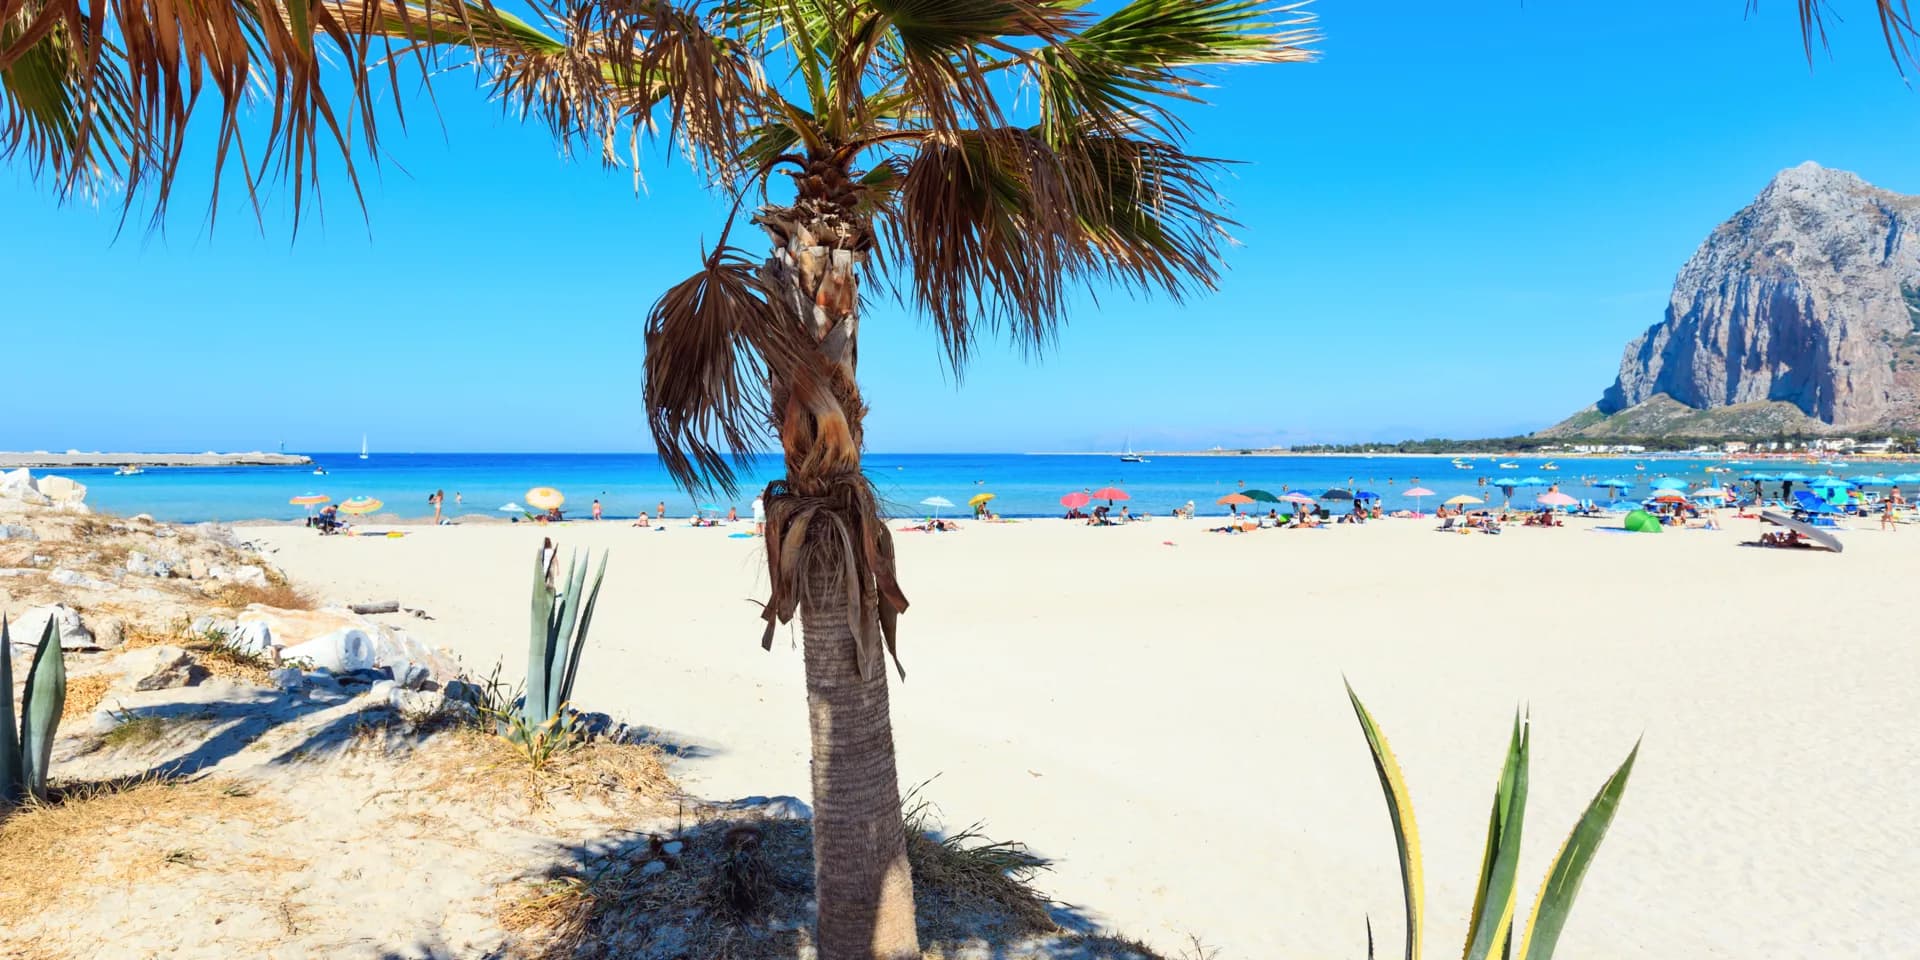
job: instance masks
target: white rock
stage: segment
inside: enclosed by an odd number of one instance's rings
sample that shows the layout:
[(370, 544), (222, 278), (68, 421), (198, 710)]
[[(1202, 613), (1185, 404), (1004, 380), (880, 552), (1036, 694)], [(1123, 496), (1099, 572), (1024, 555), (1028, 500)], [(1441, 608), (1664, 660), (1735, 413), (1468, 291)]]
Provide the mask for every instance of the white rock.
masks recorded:
[(269, 671), (268, 676), (268, 683), (281, 690), (290, 692), (298, 690), (305, 686), (306, 680), (305, 676), (298, 668), (290, 667), (285, 667)]
[(184, 649), (169, 645), (159, 645), (125, 653), (114, 661), (120, 673), (122, 684), (139, 691), (170, 689), (195, 684), (208, 675), (205, 669), (197, 665)]
[(250, 655), (263, 655), (273, 648), (275, 642), (270, 628), (265, 621), (253, 621), (231, 624), (211, 622), (203, 629), (196, 620), (195, 632), (204, 633), (225, 626), (228, 645)]
[(30, 568), (0, 568), (0, 577), (18, 577), (38, 574), (42, 571)]
[(772, 819), (811, 820), (812, 816), (811, 808), (804, 802), (793, 796), (749, 796), (721, 805), (726, 809), (757, 814)]
[(351, 628), (336, 631), (298, 645), (284, 648), (281, 653), (284, 660), (303, 663), (310, 667), (323, 667), (335, 673), (343, 673), (372, 668), (375, 664), (372, 641), (365, 631)]
[(39, 493), (58, 504), (69, 505), (79, 505), (86, 499), (87, 487), (66, 477), (49, 475), (38, 479), (34, 484)]
[(371, 685), (367, 691), (366, 695), (378, 701), (392, 702), (393, 693), (401, 689), (393, 680), (380, 680)]
[(38, 536), (31, 527), (15, 524), (0, 524), (0, 540), (37, 540)]
[(659, 860), (648, 861), (641, 870), (641, 876), (652, 876), (664, 873), (668, 868), (666, 862)]
[(79, 588), (101, 590), (111, 589), (116, 585), (112, 582), (104, 580), (63, 568), (57, 568), (47, 575), (50, 581), (63, 585)]
[(403, 688), (396, 688), (389, 693), (389, 702), (400, 716), (407, 721), (417, 723), (424, 722), (438, 716), (446, 709), (447, 701), (443, 694), (435, 692), (408, 690)]
[(62, 604), (32, 607), (9, 627), (10, 636), (16, 646), (36, 648), (50, 618), (58, 625), (62, 650), (94, 650), (99, 649), (92, 632), (87, 628), (78, 612)]

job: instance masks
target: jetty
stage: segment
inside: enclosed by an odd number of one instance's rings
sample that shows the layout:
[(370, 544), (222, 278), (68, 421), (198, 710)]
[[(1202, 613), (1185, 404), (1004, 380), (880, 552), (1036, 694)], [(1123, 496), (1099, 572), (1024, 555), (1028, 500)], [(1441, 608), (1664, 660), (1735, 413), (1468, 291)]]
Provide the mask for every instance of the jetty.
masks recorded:
[(245, 466), (287, 466), (310, 465), (313, 459), (304, 455), (265, 452), (223, 453), (208, 452), (195, 454), (175, 453), (107, 453), (70, 450), (64, 453), (34, 452), (0, 452), (0, 470), (23, 468), (33, 469), (145, 467), (222, 467)]

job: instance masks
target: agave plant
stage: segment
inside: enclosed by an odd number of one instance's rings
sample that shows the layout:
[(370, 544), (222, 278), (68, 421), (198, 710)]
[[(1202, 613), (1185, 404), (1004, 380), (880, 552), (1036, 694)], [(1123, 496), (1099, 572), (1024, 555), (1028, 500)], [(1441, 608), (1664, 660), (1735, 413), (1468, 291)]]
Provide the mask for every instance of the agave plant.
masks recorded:
[(27, 675), (17, 728), (13, 708), (12, 643), (6, 618), (0, 615), (0, 705), (5, 707), (0, 712), (0, 805), (17, 803), (29, 797), (44, 800), (53, 743), (66, 697), (66, 674), (56, 618), (49, 617)]
[(565, 578), (555, 579), (559, 551), (551, 540), (544, 540), (537, 555), (533, 588), (529, 657), (525, 690), (517, 709), (501, 719), (499, 734), (527, 748), (546, 748), (558, 741), (567, 724), (566, 712), (606, 566), (604, 553), (590, 591), (585, 590), (589, 557), (574, 551)]
[[(1484, 854), (1463, 955), (1464, 960), (1517, 957), (1521, 960), (1550, 960), (1580, 885), (1613, 819), (1638, 752), (1638, 743), (1591, 801), (1555, 857), (1535, 901), (1516, 953), (1512, 948), (1512, 926), (1516, 903), (1516, 876), (1528, 787), (1529, 722), (1516, 714), (1507, 755), (1495, 793)], [(1416, 960), (1421, 956), (1424, 898), (1422, 859), (1412, 803), (1399, 766), (1380, 729), (1349, 684), (1347, 691), (1369, 745), (1394, 830), (1401, 871), (1406, 925), (1405, 957)], [(1369, 933), (1369, 958), (1373, 955)]]

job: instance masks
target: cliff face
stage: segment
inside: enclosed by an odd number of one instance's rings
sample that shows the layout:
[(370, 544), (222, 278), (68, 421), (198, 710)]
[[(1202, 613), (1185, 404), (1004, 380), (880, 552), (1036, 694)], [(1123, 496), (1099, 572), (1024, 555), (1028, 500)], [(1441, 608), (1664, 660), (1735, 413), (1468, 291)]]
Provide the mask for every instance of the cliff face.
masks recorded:
[(1834, 429), (1902, 425), (1920, 421), (1920, 199), (1879, 189), (1850, 174), (1809, 163), (1779, 173), (1754, 201), (1714, 231), (1679, 272), (1664, 319), (1627, 346), (1617, 380), (1596, 406), (1612, 415), (1662, 394), (1700, 411), (1768, 401), (1785, 402)]

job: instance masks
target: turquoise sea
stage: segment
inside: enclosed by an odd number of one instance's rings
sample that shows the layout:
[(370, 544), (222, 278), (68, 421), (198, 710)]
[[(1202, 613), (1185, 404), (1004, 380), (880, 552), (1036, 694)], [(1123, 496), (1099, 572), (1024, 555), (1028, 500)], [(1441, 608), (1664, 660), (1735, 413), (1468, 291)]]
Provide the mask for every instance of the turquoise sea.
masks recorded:
[[(1129, 492), (1134, 513), (1164, 514), (1192, 499), (1203, 515), (1223, 513), (1214, 500), (1241, 487), (1315, 494), (1337, 487), (1376, 491), (1390, 508), (1415, 505), (1403, 492), (1418, 483), (1444, 498), (1461, 493), (1484, 494), (1500, 483), (1531, 477), (1557, 482), (1571, 496), (1606, 501), (1609, 491), (1589, 485), (1594, 479), (1621, 478), (1637, 483), (1621, 496), (1647, 496), (1650, 480), (1676, 474), (1704, 484), (1714, 460), (1561, 458), (1556, 472), (1541, 458), (1510, 458), (1518, 470), (1499, 470), (1495, 459), (1473, 459), (1470, 469), (1458, 469), (1446, 459), (1418, 457), (1232, 456), (1152, 457), (1145, 463), (1124, 463), (1109, 455), (927, 454), (870, 453), (866, 466), (889, 512), (899, 516), (926, 515), (921, 500), (943, 496), (965, 514), (967, 499), (981, 492), (997, 494), (992, 507), (1005, 517), (1061, 515), (1060, 496), (1114, 485)], [(354, 453), (313, 455), (329, 474), (315, 477), (311, 468), (279, 467), (150, 469), (140, 476), (120, 477), (107, 470), (57, 470), (89, 486), (89, 504), (106, 511), (184, 522), (302, 517), (304, 509), (287, 504), (290, 497), (317, 492), (338, 500), (361, 494), (379, 498), (388, 512), (407, 518), (430, 517), (429, 493), (445, 490), (448, 514), (495, 513), (507, 503), (522, 503), (530, 486), (554, 486), (568, 495), (568, 516), (584, 517), (597, 497), (609, 517), (632, 517), (665, 501), (670, 515), (685, 516), (700, 505), (737, 506), (744, 516), (756, 490), (779, 474), (779, 458), (765, 458), (737, 496), (692, 496), (674, 486), (652, 454), (375, 454), (364, 462)], [(1763, 469), (1848, 474), (1880, 472), (1880, 468), (1775, 464)], [(1517, 489), (1515, 503), (1529, 503), (1545, 486)], [(1439, 500), (1425, 497), (1421, 505), (1430, 510)]]

